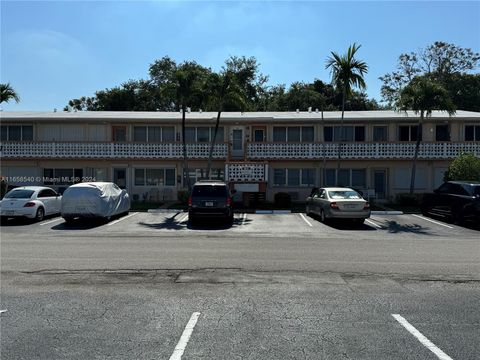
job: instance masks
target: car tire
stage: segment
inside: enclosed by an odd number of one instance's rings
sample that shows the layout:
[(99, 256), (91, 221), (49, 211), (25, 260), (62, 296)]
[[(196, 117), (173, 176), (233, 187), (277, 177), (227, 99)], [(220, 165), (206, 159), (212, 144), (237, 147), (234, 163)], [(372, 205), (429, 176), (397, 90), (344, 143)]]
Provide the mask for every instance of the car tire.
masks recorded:
[(227, 217), (227, 224), (231, 226), (232, 225), (233, 225), (234, 220), (234, 216), (233, 211), (231, 215)]
[(35, 217), (35, 221), (39, 222), (43, 220), (45, 216), (45, 212), (43, 208), (44, 207), (39, 207), (37, 210)]
[(305, 211), (307, 216), (310, 216), (311, 213), (309, 205), (306, 205), (306, 210)]
[(320, 220), (322, 223), (326, 223), (327, 219), (325, 216), (325, 213), (323, 209), (320, 212)]

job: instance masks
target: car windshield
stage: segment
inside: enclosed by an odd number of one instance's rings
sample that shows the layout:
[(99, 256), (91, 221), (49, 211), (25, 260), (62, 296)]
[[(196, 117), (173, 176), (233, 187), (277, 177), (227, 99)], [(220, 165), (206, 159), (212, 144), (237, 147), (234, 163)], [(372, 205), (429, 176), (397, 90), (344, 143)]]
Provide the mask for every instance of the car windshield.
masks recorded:
[(34, 191), (32, 190), (12, 190), (6, 194), (4, 198), (8, 198), (13, 199), (11, 198), (20, 199), (30, 199), (34, 193)]
[(194, 186), (192, 195), (195, 196), (200, 196), (219, 197), (226, 197), (227, 195), (227, 190), (225, 186), (211, 185), (204, 185), (200, 186)]
[(329, 197), (332, 199), (361, 199), (361, 197), (357, 192), (350, 190), (348, 191), (329, 191)]

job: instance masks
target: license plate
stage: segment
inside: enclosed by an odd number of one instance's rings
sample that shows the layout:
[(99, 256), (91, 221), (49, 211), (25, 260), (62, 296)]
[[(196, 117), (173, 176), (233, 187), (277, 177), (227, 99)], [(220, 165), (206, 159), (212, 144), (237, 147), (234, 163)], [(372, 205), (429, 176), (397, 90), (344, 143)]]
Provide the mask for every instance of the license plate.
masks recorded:
[(348, 204), (344, 205), (345, 207), (345, 208), (349, 209), (353, 209), (357, 208), (357, 205), (353, 204)]
[(76, 207), (76, 211), (83, 211), (87, 208), (84, 207)]
[(8, 210), (6, 211), (5, 212), (6, 216), (13, 216), (14, 215), (14, 211), (12, 210)]
[(212, 202), (205, 202), (205, 206), (209, 207), (213, 207), (214, 205), (214, 203)]

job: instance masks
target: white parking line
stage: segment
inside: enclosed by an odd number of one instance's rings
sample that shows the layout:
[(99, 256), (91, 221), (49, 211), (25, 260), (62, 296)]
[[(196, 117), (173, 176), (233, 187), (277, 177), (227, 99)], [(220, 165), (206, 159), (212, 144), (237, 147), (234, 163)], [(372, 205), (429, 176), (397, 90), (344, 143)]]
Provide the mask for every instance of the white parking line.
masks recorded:
[(404, 318), (398, 314), (391, 314), (403, 327), (420, 341), (422, 345), (426, 347), (437, 356), (440, 360), (454, 360), (446, 354), (421, 333)]
[(434, 223), (438, 225), (440, 225), (448, 228), (453, 229), (454, 227), (444, 224), (440, 222), (435, 221), (425, 217), (419, 215), (413, 214), (411, 215), (421, 219)]
[(247, 218), (247, 213), (244, 213), (242, 217), (241, 224), (241, 225), (245, 225), (244, 224)]
[(302, 213), (299, 213), (299, 214), (306, 223), (311, 227), (313, 226), (305, 217)]
[(6, 308), (5, 310), (0, 310), (0, 314), (6, 312), (7, 312)]
[(366, 222), (369, 224), (374, 226), (378, 228), (382, 228), (383, 227), (374, 222), (368, 219), (365, 219), (365, 223)]
[(57, 218), (50, 221), (39, 224), (41, 226), (49, 224), (63, 219), (64, 218), (59, 217), (61, 218)]
[(180, 218), (178, 222), (181, 223), (187, 220), (188, 218), (188, 213), (185, 214)]
[(139, 213), (133, 213), (129, 215), (128, 215), (114, 221), (107, 224), (107, 226), (110, 226), (115, 224), (121, 221), (131, 217), (138, 214)]
[(200, 315), (200, 313), (198, 312), (194, 312), (191, 317), (185, 328), (177, 345), (174, 350), (173, 354), (171, 355), (170, 360), (179, 360), (181, 359), (190, 338), (192, 334), (194, 328), (197, 322)]

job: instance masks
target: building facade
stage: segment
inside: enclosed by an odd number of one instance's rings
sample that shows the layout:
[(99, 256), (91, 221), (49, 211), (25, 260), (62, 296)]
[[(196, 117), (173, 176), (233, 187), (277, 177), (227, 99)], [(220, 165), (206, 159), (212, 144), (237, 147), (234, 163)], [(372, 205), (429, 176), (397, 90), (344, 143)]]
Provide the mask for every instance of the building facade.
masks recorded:
[[(294, 201), (303, 201), (313, 187), (339, 184), (362, 190), (368, 196), (382, 201), (409, 190), (411, 169), (418, 132), (419, 114), (388, 111), (369, 111), (345, 112), (342, 141), (341, 112), (296, 112), (223, 113), (213, 152), (212, 171), (213, 177), (227, 181), (236, 189), (238, 200), (266, 199), (271, 202), (277, 192), (288, 192)], [(177, 199), (178, 192), (186, 189), (182, 145), (181, 112), (1, 112), (1, 176), (11, 185), (48, 185), (60, 191), (76, 181), (111, 181), (128, 190), (134, 200), (161, 201)], [(429, 192), (440, 185), (449, 163), (462, 152), (470, 152), (480, 157), (480, 113), (458, 111), (452, 118), (445, 113), (435, 112), (422, 123), (422, 140), (417, 164), (415, 192)], [(205, 176), (211, 140), (214, 136), (216, 113), (206, 112), (188, 112), (186, 134), (189, 178), (192, 183)], [(340, 143), (340, 167), (338, 160)]]

